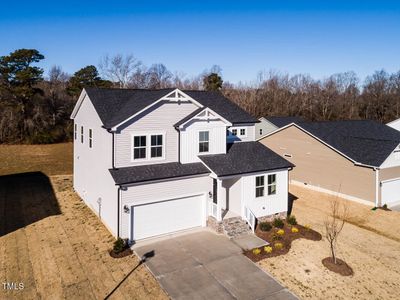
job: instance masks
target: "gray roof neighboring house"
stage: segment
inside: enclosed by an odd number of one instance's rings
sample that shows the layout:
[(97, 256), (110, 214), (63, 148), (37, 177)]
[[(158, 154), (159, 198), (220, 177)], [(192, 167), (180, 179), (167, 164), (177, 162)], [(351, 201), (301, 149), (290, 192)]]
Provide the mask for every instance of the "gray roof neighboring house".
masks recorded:
[(280, 128), (292, 123), (299, 123), (304, 121), (305, 120), (300, 117), (296, 117), (282, 116), (271, 116), (267, 117), (263, 117), (271, 123)]
[(203, 155), (199, 156), (201, 161), (218, 176), (225, 176), (266, 171), (271, 170), (292, 168), (294, 165), (271, 150), (258, 142), (239, 142), (239, 143), (228, 144), (227, 154)]
[[(146, 89), (124, 89), (102, 88), (85, 88), (85, 89), (97, 112), (105, 128), (110, 128), (124, 121), (133, 115), (155, 102), (175, 89), (156, 89), (152, 90)], [(218, 92), (181, 90), (194, 99), (202, 105), (211, 109), (226, 119), (233, 123), (255, 123), (259, 121), (238, 106)]]
[(332, 121), (310, 122), (302, 122), (297, 125), (356, 162), (370, 166), (379, 167), (395, 149), (400, 143), (400, 132), (386, 125), (370, 120), (349, 120), (347, 121)]
[(115, 183), (119, 185), (124, 184), (135, 183), (158, 180), (175, 178), (189, 176), (204, 174), (209, 174), (210, 172), (201, 162), (195, 163), (182, 164), (178, 162), (172, 162), (170, 163), (165, 163), (146, 165), (127, 167), (120, 168), (116, 169), (109, 169), (109, 171), (115, 182)]

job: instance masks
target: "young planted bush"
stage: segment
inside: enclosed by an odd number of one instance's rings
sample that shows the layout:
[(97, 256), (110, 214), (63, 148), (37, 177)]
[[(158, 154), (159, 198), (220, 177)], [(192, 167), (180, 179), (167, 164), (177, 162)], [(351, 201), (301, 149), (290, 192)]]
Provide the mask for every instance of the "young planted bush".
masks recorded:
[(291, 225), (297, 225), (297, 221), (295, 216), (293, 215), (291, 215), (287, 217), (287, 223)]
[(283, 244), (279, 242), (278, 242), (274, 244), (274, 246), (277, 250), (281, 250), (283, 248)]
[(267, 222), (263, 222), (261, 223), (260, 224), (260, 229), (263, 231), (270, 231), (272, 227), (273, 226), (269, 223)]
[(114, 243), (113, 250), (115, 254), (117, 254), (121, 252), (127, 248), (128, 247), (127, 242), (127, 241), (121, 238), (118, 238)]
[(282, 228), (284, 227), (284, 223), (282, 219), (278, 218), (275, 218), (273, 221), (273, 226), (277, 228)]
[(298, 228), (294, 227), (292, 227), (291, 230), (292, 233), (298, 233), (299, 232)]
[(277, 235), (283, 236), (285, 232), (283, 229), (279, 229), (277, 232)]
[(271, 246), (265, 246), (264, 248), (264, 252), (269, 253), (267, 254), (272, 253), (273, 249)]
[(262, 251), (258, 248), (256, 248), (252, 250), (253, 254), (255, 255), (259, 255), (261, 252)]

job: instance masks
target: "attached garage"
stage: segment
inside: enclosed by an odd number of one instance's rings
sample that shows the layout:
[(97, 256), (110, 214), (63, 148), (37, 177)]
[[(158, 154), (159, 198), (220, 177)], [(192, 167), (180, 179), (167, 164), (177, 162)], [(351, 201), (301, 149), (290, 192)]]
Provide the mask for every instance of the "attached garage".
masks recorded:
[(206, 214), (205, 195), (197, 195), (193, 196), (171, 199), (159, 202), (133, 206), (131, 206), (131, 229), (130, 240), (138, 240), (161, 235), (197, 227), (203, 226)]
[(400, 178), (396, 178), (398, 179), (394, 179), (383, 181), (381, 182), (382, 186), (381, 187), (382, 201), (382, 205), (386, 203), (389, 207), (392, 205), (399, 204), (400, 202)]

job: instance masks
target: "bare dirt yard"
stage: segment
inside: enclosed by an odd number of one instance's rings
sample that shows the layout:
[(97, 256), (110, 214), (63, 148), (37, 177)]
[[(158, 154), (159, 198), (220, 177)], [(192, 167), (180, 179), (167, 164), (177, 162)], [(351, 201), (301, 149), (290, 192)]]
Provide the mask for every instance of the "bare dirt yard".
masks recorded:
[(0, 175), (14, 174), (18, 173), (40, 171), (49, 176), (52, 175), (57, 175), (72, 174), (73, 162), (73, 143), (59, 143), (61, 144), (37, 145), (0, 145), (0, 157), (1, 161), (0, 166)]
[[(114, 238), (99, 220), (72, 190), (72, 175), (56, 175), (48, 177), (45, 173), (54, 174), (67, 172), (71, 174), (70, 159), (71, 152), (65, 151), (69, 144), (33, 146), (22, 146), (20, 152), (17, 146), (0, 146), (0, 160), (8, 162), (9, 170), (1, 164), (2, 174), (19, 173), (17, 174), (0, 176), (0, 299), (104, 299), (138, 263), (138, 259), (134, 256), (115, 259), (109, 256), (108, 251), (112, 246)], [(157, 282), (144, 265), (140, 265), (123, 283), (109, 299), (168, 299)], [(24, 289), (9, 291), (3, 289), (4, 282), (23, 283)]]
[[(295, 240), (288, 254), (281, 256), (268, 258), (260, 261), (259, 265), (302, 299), (400, 299), (400, 212), (377, 210), (373, 211), (369, 207), (347, 200), (350, 216), (339, 238), (338, 245), (338, 256), (349, 264), (354, 269), (354, 275), (345, 277), (327, 270), (322, 264), (321, 260), (329, 255), (329, 247), (325, 237), (320, 241), (311, 241), (303, 239)], [(293, 212), (300, 224), (308, 224), (324, 236), (324, 221), (329, 212), (330, 202), (334, 197), (326, 194), (312, 191), (296, 186), (291, 186), (289, 191), (299, 199), (294, 201)]]

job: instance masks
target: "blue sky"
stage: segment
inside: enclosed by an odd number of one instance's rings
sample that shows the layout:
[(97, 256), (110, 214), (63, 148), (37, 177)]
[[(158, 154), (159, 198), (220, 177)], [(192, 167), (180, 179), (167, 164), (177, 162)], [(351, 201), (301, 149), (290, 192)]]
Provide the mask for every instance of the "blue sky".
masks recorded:
[(133, 54), (146, 65), (162, 62), (172, 71), (179, 71), (191, 77), (216, 64), (221, 66), (224, 79), (231, 82), (249, 82), (255, 79), (259, 71), (276, 70), (292, 74), (305, 72), (316, 78), (323, 78), (334, 73), (353, 70), (362, 78), (376, 70), (383, 69), (392, 72), (400, 70), (400, 1), (250, 1), (120, 1), (18, 1), (2, 3), (0, 14), (0, 56), (19, 48), (36, 48), (44, 54), (47, 59), (40, 65), (47, 70), (52, 65), (61, 65), (65, 71), (71, 73), (89, 64), (97, 65), (101, 56), (108, 54)]

